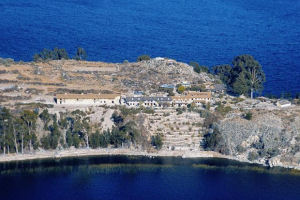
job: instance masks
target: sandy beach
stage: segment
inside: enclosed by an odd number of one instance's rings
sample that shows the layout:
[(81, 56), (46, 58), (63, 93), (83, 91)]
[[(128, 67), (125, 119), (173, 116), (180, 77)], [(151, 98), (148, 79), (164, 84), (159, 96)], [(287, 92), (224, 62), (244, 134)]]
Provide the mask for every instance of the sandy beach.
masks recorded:
[(135, 156), (160, 157), (171, 157), (194, 158), (221, 158), (254, 164), (258, 164), (263, 166), (276, 167), (280, 167), (293, 169), (300, 170), (300, 165), (287, 165), (280, 163), (276, 165), (271, 166), (266, 164), (263, 161), (259, 162), (251, 162), (247, 159), (230, 156), (211, 151), (176, 151), (163, 150), (155, 152), (149, 152), (130, 149), (120, 148), (115, 149), (113, 148), (105, 148), (103, 149), (72, 149), (53, 151), (37, 151), (32, 153), (20, 154), (16, 154), (0, 155), (0, 163), (19, 161), (31, 160), (46, 159), (55, 159), (71, 157), (97, 156), (102, 156), (100, 155), (106, 156), (110, 155), (112, 156), (116, 155)]
[(214, 157), (216, 158), (220, 158), (235, 159), (232, 157), (223, 155), (215, 152), (209, 151), (170, 151), (161, 151), (149, 153), (150, 152), (136, 150), (126, 149), (121, 148), (115, 149), (105, 148), (107, 149), (73, 149), (54, 151), (37, 151), (33, 153), (19, 154), (8, 154), (0, 156), (0, 162), (20, 161), (27, 160), (31, 160), (49, 158), (53, 158), (76, 157), (88, 156), (107, 155), (117, 155), (140, 156), (147, 156), (154, 157), (158, 156), (163, 157), (172, 157), (195, 158), (210, 158)]

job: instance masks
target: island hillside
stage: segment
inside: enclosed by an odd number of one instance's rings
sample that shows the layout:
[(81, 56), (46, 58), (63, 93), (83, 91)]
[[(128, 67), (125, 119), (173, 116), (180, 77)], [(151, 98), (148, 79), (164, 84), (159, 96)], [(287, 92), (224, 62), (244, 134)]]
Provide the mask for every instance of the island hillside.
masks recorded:
[[(0, 160), (5, 161), (51, 157), (62, 157), (66, 156), (116, 154), (163, 156), (203, 157), (221, 157), (271, 166), (280, 166), (300, 169), (300, 112), (299, 99), (281, 99), (258, 96), (261, 85), (251, 81), (246, 73), (236, 74), (235, 82), (229, 81), (228, 66), (214, 68), (214, 74), (209, 69), (194, 62), (187, 64), (167, 58), (155, 58), (141, 57), (137, 62), (109, 63), (85, 61), (78, 59), (43, 60), (37, 56), (35, 62), (17, 62), (7, 59), (0, 59), (0, 100), (1, 104), (0, 123)], [(245, 57), (240, 57), (234, 61), (240, 65)], [(260, 76), (260, 82), (264, 82), (264, 76)], [(245, 95), (236, 95), (238, 92)], [(252, 84), (250, 89), (247, 85)]]

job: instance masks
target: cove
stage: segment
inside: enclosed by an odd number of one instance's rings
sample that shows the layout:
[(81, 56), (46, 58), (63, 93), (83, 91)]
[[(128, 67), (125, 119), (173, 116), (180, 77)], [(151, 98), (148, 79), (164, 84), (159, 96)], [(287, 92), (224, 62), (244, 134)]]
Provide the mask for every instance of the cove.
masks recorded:
[(1, 199), (115, 199), (234, 199), (297, 199), (300, 195), (299, 187), (300, 183), (300, 173), (297, 171), (278, 168), (270, 169), (256, 165), (251, 165), (223, 159), (185, 159), (177, 157), (154, 157), (154, 158), (139, 156), (89, 156), (91, 157), (73, 158), (65, 158), (57, 160), (51, 159), (2, 163), (0, 165), (0, 191)]

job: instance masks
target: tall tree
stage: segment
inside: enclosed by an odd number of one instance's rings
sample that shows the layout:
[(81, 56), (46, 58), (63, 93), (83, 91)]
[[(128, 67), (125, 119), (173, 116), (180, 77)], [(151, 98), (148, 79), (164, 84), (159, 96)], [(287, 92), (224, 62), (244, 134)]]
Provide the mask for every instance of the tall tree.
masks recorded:
[(0, 144), (2, 148), (4, 155), (6, 152), (6, 150), (8, 146), (8, 142), (7, 137), (8, 135), (11, 131), (11, 125), (12, 125), (11, 121), (11, 117), (12, 117), (10, 113), (9, 109), (8, 109), (4, 107), (0, 111)]
[(55, 60), (68, 59), (69, 59), (69, 57), (67, 51), (64, 49), (60, 49), (56, 47), (56, 49), (55, 47), (53, 51), (54, 57), (53, 59)]
[(48, 123), (49, 123), (51, 119), (51, 115), (49, 114), (48, 109), (44, 109), (46, 110), (43, 110), (41, 114), (40, 113), (39, 117), (44, 123), (44, 130), (47, 130), (48, 128)]
[(199, 63), (192, 61), (188, 64), (193, 67), (194, 71), (198, 73), (204, 72), (208, 73), (209, 69), (208, 67), (204, 66), (200, 66)]
[[(234, 91), (240, 94), (244, 94), (247, 95), (250, 93), (251, 98), (253, 98), (253, 93), (259, 91), (263, 90), (263, 84), (265, 81), (265, 75), (262, 69), (262, 67), (257, 60), (256, 60), (250, 55), (241, 55), (234, 58), (233, 63), (232, 74), (233, 78), (232, 80), (232, 84)], [(242, 84), (243, 90), (239, 87), (239, 82), (243, 83)]]
[(78, 46), (77, 51), (75, 57), (76, 60), (86, 60), (87, 56), (87, 54), (85, 50), (83, 48), (79, 47)]
[(72, 114), (74, 118), (72, 120), (71, 125), (71, 129), (74, 137), (73, 138), (73, 143), (75, 142), (74, 139), (77, 141), (79, 138), (80, 137), (84, 139), (86, 144), (86, 147), (89, 148), (89, 138), (90, 128), (89, 124), (90, 118), (88, 117), (86, 117), (86, 113), (82, 112), (84, 111), (77, 110), (70, 113)]
[(33, 58), (35, 62), (51, 60), (58, 60), (65, 59), (69, 59), (69, 57), (67, 51), (64, 49), (60, 49), (56, 47), (52, 50), (47, 49), (43, 49), (40, 53), (34, 54), (34, 56)]
[(23, 120), (26, 125), (27, 138), (29, 141), (29, 150), (32, 151), (32, 149), (35, 145), (36, 147), (36, 136), (34, 131), (35, 131), (36, 126), (37, 114), (35, 112), (28, 110), (24, 110), (21, 115), (21, 119)]
[(224, 83), (225, 84), (230, 84), (231, 78), (231, 73), (232, 67), (229, 65), (217, 65), (212, 68), (212, 71), (216, 76), (217, 74)]

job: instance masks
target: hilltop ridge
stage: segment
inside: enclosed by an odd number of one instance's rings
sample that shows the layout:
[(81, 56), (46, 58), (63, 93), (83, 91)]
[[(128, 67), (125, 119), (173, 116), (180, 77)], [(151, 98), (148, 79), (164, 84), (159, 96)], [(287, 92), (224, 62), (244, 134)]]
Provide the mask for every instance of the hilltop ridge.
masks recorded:
[(177, 62), (175, 60), (162, 58), (150, 59), (152, 60), (133, 63), (110, 63), (68, 60), (56, 60), (44, 62), (12, 63), (7, 66), (0, 64), (0, 86), (2, 89), (0, 101), (5, 102), (9, 100), (18, 101), (18, 99), (22, 101), (27, 100), (40, 98), (40, 101), (49, 103), (54, 94), (59, 93), (123, 93), (132, 92), (138, 90), (142, 90), (149, 94), (158, 90), (160, 84), (178, 84), (189, 79), (189, 82), (204, 83), (208, 85), (212, 85), (215, 78), (204, 73), (199, 74), (193, 71), (193, 68), (185, 63)]

